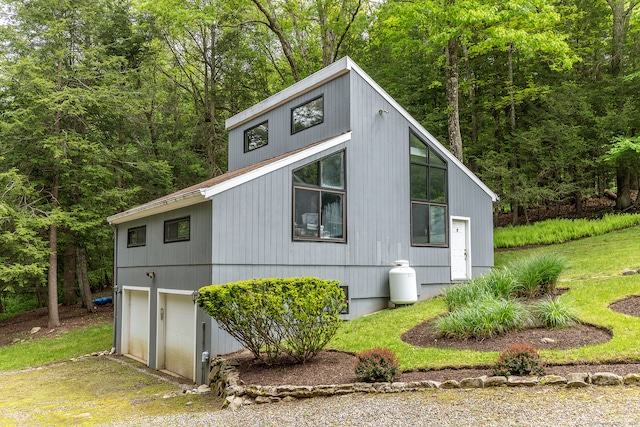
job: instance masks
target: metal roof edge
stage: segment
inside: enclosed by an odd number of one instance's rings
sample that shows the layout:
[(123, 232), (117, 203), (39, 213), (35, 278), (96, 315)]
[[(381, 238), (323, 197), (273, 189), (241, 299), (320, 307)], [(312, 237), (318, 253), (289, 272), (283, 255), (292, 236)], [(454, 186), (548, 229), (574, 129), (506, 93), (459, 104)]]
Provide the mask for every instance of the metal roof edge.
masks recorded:
[(188, 193), (184, 193), (171, 197), (161, 198), (151, 202), (137, 206), (126, 211), (107, 217), (109, 224), (115, 225), (127, 222), (157, 214), (166, 212), (180, 208), (194, 205), (203, 202), (207, 200), (199, 188)]

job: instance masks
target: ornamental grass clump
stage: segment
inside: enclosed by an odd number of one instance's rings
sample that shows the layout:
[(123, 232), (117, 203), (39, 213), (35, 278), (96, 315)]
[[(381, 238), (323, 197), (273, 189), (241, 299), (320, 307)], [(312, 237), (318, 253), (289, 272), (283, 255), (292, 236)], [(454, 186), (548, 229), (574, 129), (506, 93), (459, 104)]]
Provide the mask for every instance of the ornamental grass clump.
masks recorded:
[(502, 352), (493, 367), (493, 376), (512, 376), (545, 375), (545, 369), (537, 350), (534, 346), (528, 343), (516, 343), (511, 345), (508, 349)]
[(480, 339), (500, 335), (512, 330), (519, 330), (531, 324), (531, 316), (520, 301), (491, 297), (486, 297), (467, 306), (454, 311), (436, 321), (436, 328), (441, 335), (453, 338), (473, 338)]
[(553, 299), (549, 297), (549, 298), (542, 300), (531, 305), (530, 310), (537, 323), (546, 328), (563, 328), (571, 326), (578, 323), (578, 319), (560, 299)]
[(359, 353), (356, 357), (355, 375), (360, 381), (367, 382), (391, 382), (400, 373), (396, 356), (389, 349), (383, 348), (375, 348)]
[(518, 297), (533, 297), (550, 294), (555, 290), (556, 284), (559, 277), (565, 267), (565, 262), (562, 257), (553, 254), (541, 253), (529, 257), (523, 260), (513, 263), (510, 268), (514, 275), (517, 285), (516, 292)]
[(250, 350), (256, 358), (272, 364), (284, 353), (298, 362), (304, 363), (318, 354), (335, 334), (341, 324), (340, 314), (346, 305), (344, 292), (337, 281), (326, 280), (310, 277), (300, 278), (280, 278), (256, 279), (204, 287), (199, 290), (198, 304), (218, 322), (219, 326)]
[(442, 293), (444, 301), (449, 311), (453, 311), (488, 297), (507, 299), (511, 298), (516, 292), (517, 287), (517, 283), (511, 271), (505, 268), (492, 270), (489, 274), (481, 276), (464, 283), (445, 288)]

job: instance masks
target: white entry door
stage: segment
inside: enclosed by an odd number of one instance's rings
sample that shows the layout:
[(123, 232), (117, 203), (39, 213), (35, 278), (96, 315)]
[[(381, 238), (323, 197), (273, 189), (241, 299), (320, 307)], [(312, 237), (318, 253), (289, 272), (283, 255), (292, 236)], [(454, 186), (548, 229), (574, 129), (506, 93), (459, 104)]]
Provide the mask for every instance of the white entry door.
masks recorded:
[(450, 248), (451, 252), (451, 280), (457, 281), (460, 280), (467, 280), (471, 278), (471, 255), (470, 251), (469, 218), (457, 218), (453, 217), (451, 221), (451, 244)]
[(124, 354), (131, 356), (145, 363), (148, 363), (149, 345), (149, 294), (148, 290), (125, 289), (124, 290), (122, 331), (123, 329), (123, 348), (122, 350)]
[(177, 374), (195, 381), (195, 348), (196, 326), (195, 322), (196, 308), (191, 294), (167, 293), (159, 293), (158, 353), (158, 368)]

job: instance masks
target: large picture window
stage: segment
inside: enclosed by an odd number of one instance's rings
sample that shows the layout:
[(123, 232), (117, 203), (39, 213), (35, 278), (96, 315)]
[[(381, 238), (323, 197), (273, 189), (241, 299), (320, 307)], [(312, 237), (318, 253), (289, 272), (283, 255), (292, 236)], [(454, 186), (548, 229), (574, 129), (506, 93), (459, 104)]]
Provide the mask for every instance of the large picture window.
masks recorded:
[(177, 219), (165, 221), (164, 226), (164, 242), (166, 243), (182, 241), (186, 241), (190, 240), (190, 217), (185, 217)]
[(345, 241), (345, 173), (344, 150), (318, 161), (307, 165), (293, 172), (293, 240)]
[(323, 95), (306, 103), (296, 107), (291, 110), (291, 132), (292, 134), (309, 128), (324, 122), (324, 108)]
[(410, 184), (411, 206), (411, 241), (413, 246), (447, 246), (447, 164), (444, 159), (412, 132), (410, 132), (409, 142), (410, 150)]
[(245, 152), (249, 152), (264, 146), (268, 144), (268, 120), (248, 129), (244, 133), (244, 138)]

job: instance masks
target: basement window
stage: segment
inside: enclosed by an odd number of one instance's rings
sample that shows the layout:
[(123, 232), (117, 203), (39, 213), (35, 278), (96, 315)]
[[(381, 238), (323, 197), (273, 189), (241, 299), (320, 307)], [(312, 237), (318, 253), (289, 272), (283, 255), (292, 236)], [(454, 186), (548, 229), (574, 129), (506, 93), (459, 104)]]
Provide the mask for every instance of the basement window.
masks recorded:
[(176, 242), (181, 241), (186, 241), (190, 240), (190, 217), (178, 218), (180, 219), (169, 220), (164, 222), (164, 243)]

